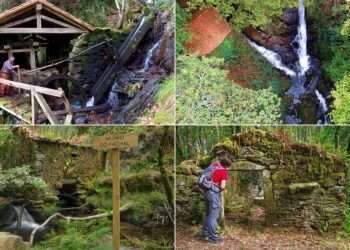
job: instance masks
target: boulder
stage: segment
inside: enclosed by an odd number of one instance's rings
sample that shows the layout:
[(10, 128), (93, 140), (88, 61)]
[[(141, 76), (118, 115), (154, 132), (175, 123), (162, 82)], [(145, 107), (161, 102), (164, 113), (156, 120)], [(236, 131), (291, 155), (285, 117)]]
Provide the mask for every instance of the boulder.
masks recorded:
[(29, 249), (20, 236), (15, 235), (7, 233), (1, 232), (0, 233), (0, 249), (7, 250), (24, 250)]
[(281, 21), (287, 25), (297, 25), (299, 20), (298, 11), (298, 9), (296, 8), (289, 8), (285, 10), (281, 18)]

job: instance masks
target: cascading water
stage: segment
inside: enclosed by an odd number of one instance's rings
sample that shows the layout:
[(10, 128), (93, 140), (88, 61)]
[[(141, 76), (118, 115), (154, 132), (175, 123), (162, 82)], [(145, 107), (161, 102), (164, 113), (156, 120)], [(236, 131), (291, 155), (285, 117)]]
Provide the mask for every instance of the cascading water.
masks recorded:
[(307, 26), (305, 13), (305, 9), (304, 0), (299, 0), (299, 5), (298, 9), (299, 19), (298, 33), (294, 41), (298, 43), (297, 53), (299, 60), (299, 65), (298, 70), (299, 68), (299, 74), (304, 75), (309, 70), (310, 66), (310, 58), (307, 51), (307, 39), (308, 41), (307, 32)]
[(153, 58), (154, 54), (154, 53), (158, 48), (160, 45), (160, 41), (156, 42), (158, 43), (155, 43), (147, 53), (144, 63), (144, 65), (143, 70), (145, 71), (149, 70), (152, 58)]
[[(308, 53), (307, 45), (308, 39), (306, 18), (304, 0), (299, 0), (298, 12), (299, 18), (298, 31), (296, 36), (291, 45), (293, 47), (298, 59), (295, 65), (288, 66), (284, 64), (279, 54), (263, 47), (248, 39), (249, 44), (254, 48), (271, 64), (276, 68), (280, 70), (290, 77), (293, 83), (292, 87), (285, 93), (293, 98), (292, 108), (291, 106), (290, 109), (292, 113), (286, 116), (285, 119), (287, 123), (299, 123), (302, 121), (298, 118), (297, 105), (301, 104), (300, 97), (306, 94), (306, 87), (307, 77), (306, 73), (310, 70), (311, 66), (310, 57)], [(319, 102), (319, 116), (322, 123), (326, 123), (329, 119), (327, 116), (328, 108), (326, 100), (318, 90), (316, 85), (315, 94)], [(292, 70), (293, 67), (297, 70)]]
[(276, 68), (282, 71), (287, 75), (291, 77), (297, 76), (296, 75), (296, 73), (285, 65), (283, 63), (280, 55), (277, 53), (273, 51), (267, 49), (257, 44), (250, 40), (248, 40), (249, 44), (254, 48), (265, 58), (266, 58), (269, 63), (270, 63)]
[(95, 99), (94, 101), (94, 96), (93, 96), (87, 101), (86, 106), (87, 107), (93, 107), (94, 105)]

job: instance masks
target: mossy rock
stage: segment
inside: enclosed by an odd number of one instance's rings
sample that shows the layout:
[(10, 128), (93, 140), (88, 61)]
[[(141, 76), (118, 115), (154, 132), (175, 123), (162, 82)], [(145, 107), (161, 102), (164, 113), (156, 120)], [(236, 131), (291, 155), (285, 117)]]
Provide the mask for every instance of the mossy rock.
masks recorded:
[(200, 171), (200, 170), (197, 166), (195, 161), (191, 160), (187, 160), (189, 161), (184, 161), (179, 165), (176, 168), (176, 172), (178, 176), (178, 174), (187, 175), (194, 175), (199, 173)]
[(202, 169), (205, 169), (206, 168), (212, 163), (213, 159), (212, 157), (208, 155), (203, 155), (205, 156), (199, 156), (197, 162), (198, 167)]
[(237, 156), (238, 152), (238, 146), (237, 142), (233, 141), (229, 138), (227, 138), (223, 140), (224, 141), (213, 146), (212, 151), (213, 156), (215, 156), (218, 152), (223, 151), (225, 151), (233, 155), (233, 156)]

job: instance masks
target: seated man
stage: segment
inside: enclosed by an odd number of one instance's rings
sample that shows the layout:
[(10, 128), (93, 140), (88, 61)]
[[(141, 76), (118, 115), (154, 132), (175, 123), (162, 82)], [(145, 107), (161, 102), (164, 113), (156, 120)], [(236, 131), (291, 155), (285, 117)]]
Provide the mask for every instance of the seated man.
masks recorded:
[[(0, 73), (0, 78), (11, 80), (13, 79), (13, 74), (16, 74), (15, 69), (19, 69), (19, 65), (14, 65), (15, 58), (14, 56), (10, 56), (8, 60), (4, 62)], [(0, 96), (9, 95), (10, 93), (10, 87), (6, 85), (0, 84)]]

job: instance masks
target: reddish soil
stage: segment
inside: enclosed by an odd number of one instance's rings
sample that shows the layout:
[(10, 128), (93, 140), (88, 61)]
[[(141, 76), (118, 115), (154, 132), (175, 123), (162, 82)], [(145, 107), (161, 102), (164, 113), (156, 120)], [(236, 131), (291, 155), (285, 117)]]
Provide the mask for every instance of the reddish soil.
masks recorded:
[(177, 249), (198, 249), (209, 250), (213, 249), (224, 250), (293, 250), (341, 250), (350, 249), (350, 240), (343, 238), (337, 238), (334, 236), (321, 236), (317, 234), (298, 231), (294, 229), (260, 228), (260, 229), (249, 227), (232, 226), (227, 229), (223, 236), (224, 241), (218, 245), (214, 245), (202, 240), (196, 238), (195, 235), (200, 229), (199, 227), (183, 226), (177, 226), (176, 243)]
[(192, 36), (191, 40), (186, 44), (187, 49), (194, 54), (203, 55), (207, 55), (214, 51), (224, 40), (231, 32), (231, 27), (220, 15), (218, 11), (214, 8), (209, 8), (198, 12), (194, 16), (192, 20), (188, 23), (187, 27)]
[(243, 56), (242, 58), (241, 56), (239, 63), (234, 65), (231, 65), (229, 69), (228, 79), (231, 80), (242, 87), (247, 88), (251, 88), (251, 82), (254, 80), (259, 78), (259, 73), (256, 66), (252, 61), (252, 59), (248, 56)]

